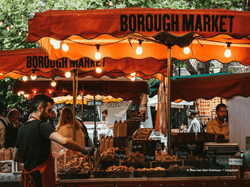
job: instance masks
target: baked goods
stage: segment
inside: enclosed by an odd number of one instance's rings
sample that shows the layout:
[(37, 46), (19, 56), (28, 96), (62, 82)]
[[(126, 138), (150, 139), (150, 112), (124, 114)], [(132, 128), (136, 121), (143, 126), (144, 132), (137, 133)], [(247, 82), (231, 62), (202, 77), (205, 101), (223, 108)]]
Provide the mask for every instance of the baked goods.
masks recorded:
[(157, 156), (156, 156), (155, 160), (159, 162), (169, 162), (178, 161), (178, 158), (174, 155), (170, 156), (172, 155), (160, 155), (162, 156), (159, 155)]
[(138, 152), (134, 152), (130, 154), (125, 157), (125, 161), (130, 162), (144, 162), (145, 160), (145, 156), (137, 151)]
[(135, 171), (135, 168), (132, 166), (129, 167), (125, 166), (116, 166), (114, 165), (109, 167), (105, 170), (108, 172), (116, 171), (129, 172)]
[(114, 147), (107, 149), (107, 150), (102, 153), (101, 152), (100, 160), (103, 161), (108, 161), (115, 160), (115, 154), (116, 150), (119, 150), (119, 148)]
[(165, 168), (163, 168), (159, 166), (160, 167), (152, 168), (138, 168), (137, 171), (165, 171)]
[(133, 138), (133, 140), (148, 140), (149, 137), (153, 129), (151, 128), (140, 128), (134, 133)]

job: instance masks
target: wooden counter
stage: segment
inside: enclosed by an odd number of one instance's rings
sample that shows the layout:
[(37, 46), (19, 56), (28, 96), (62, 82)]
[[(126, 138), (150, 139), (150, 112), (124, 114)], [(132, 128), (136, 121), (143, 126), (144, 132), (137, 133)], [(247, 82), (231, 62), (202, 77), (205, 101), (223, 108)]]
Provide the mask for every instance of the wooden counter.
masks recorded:
[(169, 187), (174, 186), (182, 187), (180, 186), (197, 187), (201, 186), (212, 187), (233, 186), (237, 187), (242, 186), (250, 186), (250, 179), (238, 179), (234, 176), (214, 176), (210, 177), (183, 177), (149, 178), (102, 178), (80, 179), (66, 179), (60, 180), (56, 182), (56, 186), (60, 186), (65, 187), (63, 186), (71, 187), (69, 186), (85, 187), (89, 186), (94, 187), (160, 187), (165, 186)]

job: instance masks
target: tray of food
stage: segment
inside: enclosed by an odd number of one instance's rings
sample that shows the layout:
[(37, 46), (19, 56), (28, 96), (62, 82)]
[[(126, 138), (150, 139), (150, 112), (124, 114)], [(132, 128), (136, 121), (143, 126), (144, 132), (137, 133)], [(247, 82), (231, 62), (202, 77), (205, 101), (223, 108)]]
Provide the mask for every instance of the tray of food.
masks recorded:
[(166, 171), (165, 168), (159, 167), (155, 167), (157, 168), (138, 168), (135, 173), (135, 176), (138, 177), (164, 177), (166, 175)]
[(134, 177), (134, 173), (135, 169), (134, 167), (120, 166), (112, 166), (108, 168), (107, 167), (106, 173), (108, 178), (129, 178)]

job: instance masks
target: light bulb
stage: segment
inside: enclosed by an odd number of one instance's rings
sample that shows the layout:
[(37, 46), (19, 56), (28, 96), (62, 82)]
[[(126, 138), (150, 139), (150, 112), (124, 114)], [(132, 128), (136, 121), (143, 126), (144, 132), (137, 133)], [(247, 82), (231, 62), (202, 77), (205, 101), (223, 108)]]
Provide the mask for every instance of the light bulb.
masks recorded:
[(225, 53), (224, 54), (226, 58), (232, 57), (231, 56), (231, 50), (230, 49), (226, 49)]
[(28, 79), (28, 77), (27, 76), (23, 76), (22, 80), (23, 78), (23, 81), (27, 81)]
[(113, 5), (113, 4), (112, 0), (109, 1), (109, 6), (112, 7)]
[(29, 96), (29, 94), (24, 94), (24, 97), (27, 99)]
[(183, 51), (184, 51), (185, 54), (189, 54), (190, 52), (190, 48), (189, 47), (185, 47)]
[(135, 79), (135, 77), (131, 77), (131, 81), (134, 81)]
[(59, 49), (60, 47), (60, 41), (56, 41), (53, 46), (55, 50), (56, 49)]
[(49, 95), (50, 94), (53, 92), (49, 91)]
[(50, 44), (53, 45), (56, 43), (56, 40), (52, 38), (50, 38)]
[(101, 58), (101, 53), (100, 52), (96, 52), (95, 54), (95, 58), (98, 60), (102, 59)]
[(56, 82), (54, 80), (51, 82), (51, 86), (54, 87), (56, 86)]
[(36, 94), (36, 91), (34, 91), (34, 94)]
[(72, 75), (71, 74), (70, 72), (66, 72), (65, 75), (66, 78), (68, 78)]
[(34, 80), (38, 77), (33, 73), (31, 76), (31, 79)]
[(70, 49), (69, 48), (67, 44), (63, 44), (62, 46), (62, 50), (65, 52), (66, 52)]
[(102, 71), (102, 69), (98, 67), (97, 69), (96, 67), (96, 72), (99, 73), (103, 72)]
[(142, 47), (140, 46), (138, 46), (136, 50), (136, 54), (139, 55), (141, 55), (143, 51), (142, 52)]
[(130, 74), (132, 77), (133, 77), (137, 74), (134, 72)]

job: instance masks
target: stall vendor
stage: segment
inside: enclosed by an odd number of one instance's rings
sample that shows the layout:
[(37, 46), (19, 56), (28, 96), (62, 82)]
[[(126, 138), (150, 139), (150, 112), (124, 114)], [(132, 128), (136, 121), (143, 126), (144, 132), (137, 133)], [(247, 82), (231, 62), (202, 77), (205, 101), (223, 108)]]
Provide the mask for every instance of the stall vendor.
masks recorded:
[(227, 116), (227, 106), (224, 104), (218, 104), (216, 108), (216, 115), (218, 116), (207, 123), (207, 133), (210, 134), (220, 135), (224, 135), (225, 139), (225, 140), (229, 140), (229, 126), (227, 122), (225, 120)]
[(18, 162), (24, 162), (24, 170), (21, 177), (20, 181), (20, 185), (26, 187), (30, 186), (43, 187), (54, 187), (55, 185), (54, 162), (51, 151), (51, 140), (69, 149), (81, 152), (90, 152), (94, 149), (80, 146), (69, 138), (65, 138), (57, 132), (48, 124), (46, 122), (51, 115), (52, 117), (52, 106), (54, 103), (53, 99), (52, 99), (46, 95), (42, 94), (34, 97), (31, 110), (32, 112), (28, 121), (21, 126), (18, 132), (16, 144), (14, 151), (14, 160)]

